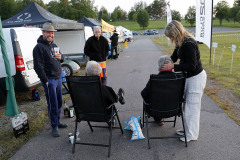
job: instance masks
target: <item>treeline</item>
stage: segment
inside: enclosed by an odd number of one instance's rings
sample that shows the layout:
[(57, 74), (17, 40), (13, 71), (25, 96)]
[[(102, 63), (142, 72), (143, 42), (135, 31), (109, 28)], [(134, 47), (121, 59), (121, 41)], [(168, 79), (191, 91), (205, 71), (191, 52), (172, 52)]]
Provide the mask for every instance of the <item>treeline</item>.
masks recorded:
[(63, 18), (75, 20), (78, 20), (83, 16), (95, 18), (97, 17), (98, 12), (97, 8), (93, 6), (93, 1), (89, 0), (68, 0), (50, 1), (48, 4), (44, 4), (43, 0), (0, 0), (0, 15), (2, 20), (8, 19), (9, 18), (13, 16), (22, 10), (28, 5), (32, 2), (35, 2), (50, 12)]
[[(221, 27), (223, 19), (226, 19), (228, 21), (232, 20), (235, 24), (235, 22), (239, 22), (240, 24), (240, 0), (235, 0), (232, 8), (231, 8), (229, 3), (225, 0), (221, 0), (223, 1), (219, 1), (213, 8), (213, 17), (219, 19), (219, 23)], [(184, 18), (185, 18), (186, 22), (190, 23), (192, 27), (195, 23), (196, 19), (195, 13), (196, 15), (196, 7), (194, 6), (190, 6), (187, 13)]]
[(100, 19), (102, 18), (106, 21), (110, 21), (129, 20), (137, 21), (137, 15), (141, 9), (145, 9), (148, 13), (150, 19), (161, 19), (166, 16), (166, 12), (165, 8), (166, 4), (165, 0), (154, 0), (153, 4), (148, 5), (143, 1), (134, 4), (134, 5), (128, 13), (122, 9), (118, 5), (111, 14), (109, 13), (106, 8), (102, 7), (98, 12), (97, 6), (94, 6), (94, 0), (65, 0), (51, 1), (47, 4), (44, 4), (43, 0), (0, 0), (0, 15), (3, 21), (4, 20), (16, 14), (22, 10), (28, 5), (32, 2), (35, 2), (50, 12), (63, 18), (75, 20), (79, 20), (83, 16)]
[[(98, 19), (98, 20), (102, 19), (106, 21), (115, 21), (126, 20), (137, 21), (141, 27), (148, 27), (148, 20), (162, 19), (166, 19), (166, 6), (167, 4), (165, 0), (154, 0), (151, 4), (147, 5), (146, 2), (142, 1), (135, 3), (134, 5), (128, 13), (122, 9), (118, 6), (114, 9), (112, 13), (109, 13), (107, 9), (103, 6), (99, 11), (95, 5), (94, 7), (94, 0), (59, 0), (51, 1), (47, 4), (44, 4), (42, 0), (0, 0), (0, 15), (3, 21), (4, 20), (11, 17), (19, 12), (32, 2), (35, 2), (50, 12), (63, 18), (75, 20), (79, 20), (83, 16), (94, 18)], [(222, 0), (215, 5), (213, 13), (214, 18), (218, 18), (221, 26), (223, 19), (232, 20), (235, 22), (240, 22), (240, 0), (235, 0), (232, 8), (228, 7), (230, 6), (226, 0)], [(190, 23), (192, 27), (195, 23), (196, 6), (190, 6), (186, 15), (181, 15), (179, 11), (172, 10), (172, 19), (175, 20), (181, 21), (181, 19), (185, 19), (187, 23)]]

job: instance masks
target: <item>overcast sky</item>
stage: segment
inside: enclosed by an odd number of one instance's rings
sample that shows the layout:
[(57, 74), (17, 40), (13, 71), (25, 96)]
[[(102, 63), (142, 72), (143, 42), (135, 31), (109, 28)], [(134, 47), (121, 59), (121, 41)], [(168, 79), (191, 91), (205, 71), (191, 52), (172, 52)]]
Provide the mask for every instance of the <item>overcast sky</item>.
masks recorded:
[[(114, 8), (118, 6), (119, 5), (124, 11), (128, 12), (135, 3), (141, 1), (145, 1), (147, 4), (148, 5), (154, 1), (155, 0), (93, 0), (95, 1), (94, 6), (98, 6), (98, 11), (103, 5), (108, 11), (109, 13), (113, 12)], [(166, 2), (170, 1), (170, 6), (171, 10), (176, 10), (180, 12), (182, 16), (186, 14), (189, 7), (195, 5), (196, 1), (197, 0), (166, 0)], [(226, 0), (229, 4), (231, 8), (233, 6), (234, 0)], [(220, 0), (214, 0), (214, 5), (216, 5)], [(47, 3), (53, 0), (42, 0), (45, 2), (43, 3)]]

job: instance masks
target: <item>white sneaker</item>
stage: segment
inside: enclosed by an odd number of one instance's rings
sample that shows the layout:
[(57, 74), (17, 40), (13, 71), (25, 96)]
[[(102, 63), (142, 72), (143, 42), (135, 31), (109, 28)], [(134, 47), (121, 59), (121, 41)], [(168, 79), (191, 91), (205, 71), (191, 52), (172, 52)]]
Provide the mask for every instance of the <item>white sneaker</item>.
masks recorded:
[(180, 129), (176, 131), (176, 134), (183, 136), (184, 134), (184, 133), (183, 129)]
[[(193, 141), (197, 141), (197, 138), (196, 140), (192, 139), (187, 139), (187, 142)], [(181, 139), (180, 137), (180, 141), (181, 141), (185, 142), (185, 138), (183, 136)]]

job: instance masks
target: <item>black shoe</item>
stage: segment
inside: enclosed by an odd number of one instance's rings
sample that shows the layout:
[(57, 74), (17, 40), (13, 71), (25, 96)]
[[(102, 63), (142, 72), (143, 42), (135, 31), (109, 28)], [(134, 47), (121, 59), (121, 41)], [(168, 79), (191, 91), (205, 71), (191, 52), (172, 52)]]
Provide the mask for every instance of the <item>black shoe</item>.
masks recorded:
[(118, 92), (119, 100), (119, 101), (122, 105), (125, 104), (125, 100), (124, 97), (125, 93), (123, 89), (121, 87)]
[(55, 137), (60, 137), (60, 134), (58, 130), (58, 127), (56, 127), (52, 129), (52, 136)]
[(119, 57), (115, 55), (114, 54), (113, 59), (117, 59)]
[(65, 124), (59, 123), (58, 128), (67, 128), (67, 124)]
[(153, 117), (155, 122), (160, 126), (163, 126), (164, 124), (164, 119)]

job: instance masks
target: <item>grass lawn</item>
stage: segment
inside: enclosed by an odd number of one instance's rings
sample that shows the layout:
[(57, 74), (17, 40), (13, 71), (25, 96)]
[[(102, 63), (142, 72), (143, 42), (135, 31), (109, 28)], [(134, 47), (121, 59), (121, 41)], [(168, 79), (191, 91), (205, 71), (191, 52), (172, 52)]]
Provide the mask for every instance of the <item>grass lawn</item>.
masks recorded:
[[(138, 31), (139, 30), (143, 30), (143, 28), (141, 28), (137, 22), (131, 21), (126, 21), (126, 20), (124, 21), (108, 22), (110, 24), (116, 26), (122, 26), (130, 30), (134, 30)], [(220, 26), (219, 20), (218, 19), (214, 19), (213, 22), (213, 27), (226, 27), (235, 28), (240, 28), (240, 24), (238, 22), (234, 23), (233, 21), (229, 21), (223, 20), (222, 25), (223, 26)], [(162, 20), (150, 20), (149, 23), (148, 27), (144, 29), (162, 29), (166, 27), (166, 19)], [(191, 25), (184, 20), (182, 20), (181, 23), (182, 23), (184, 27), (191, 27)]]

